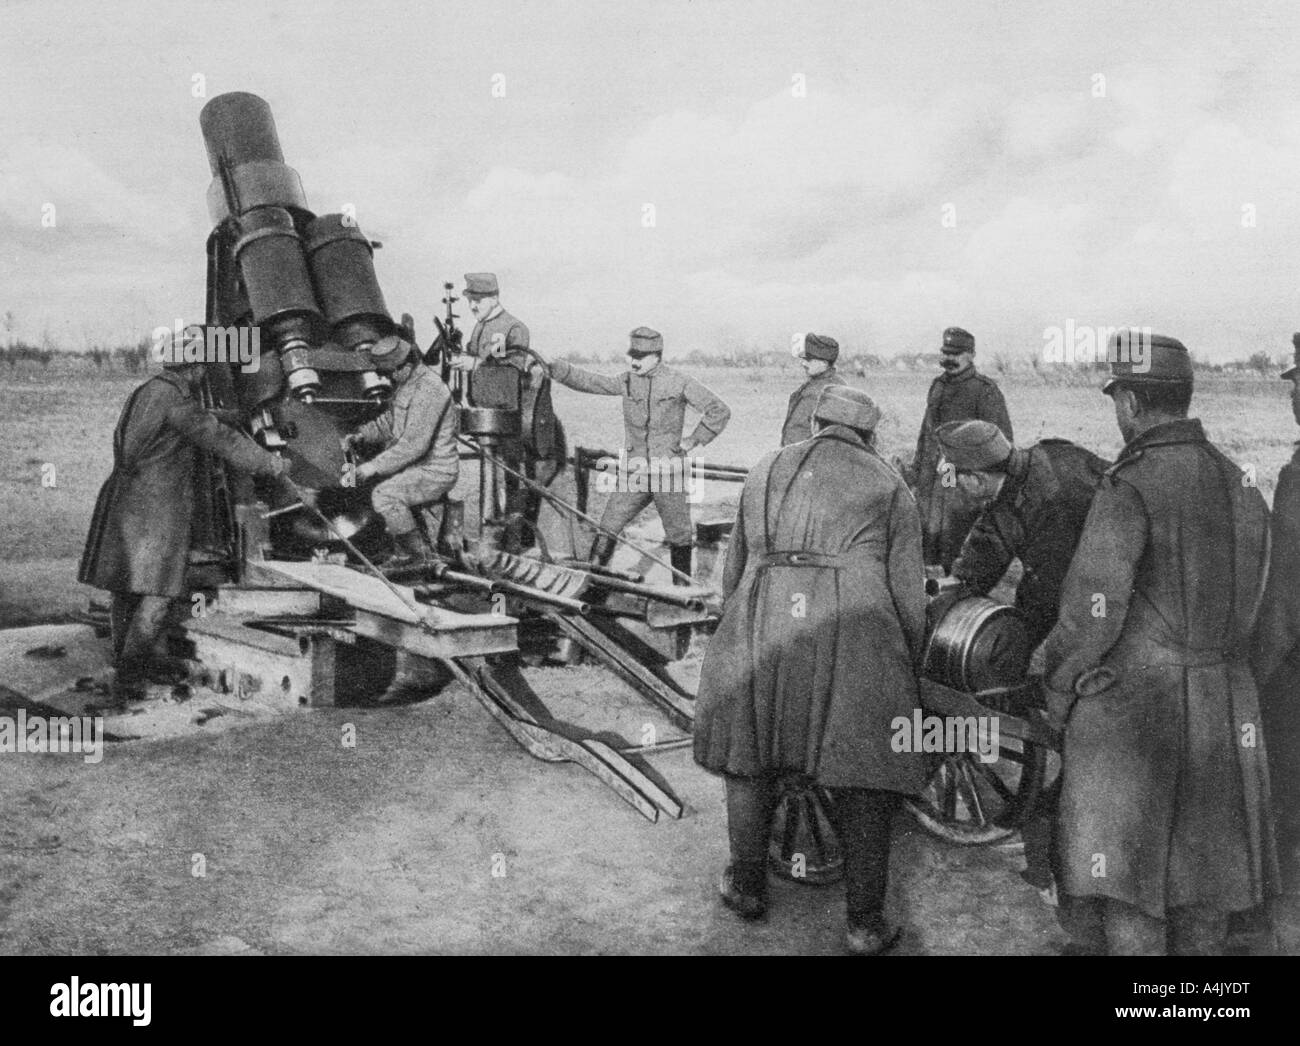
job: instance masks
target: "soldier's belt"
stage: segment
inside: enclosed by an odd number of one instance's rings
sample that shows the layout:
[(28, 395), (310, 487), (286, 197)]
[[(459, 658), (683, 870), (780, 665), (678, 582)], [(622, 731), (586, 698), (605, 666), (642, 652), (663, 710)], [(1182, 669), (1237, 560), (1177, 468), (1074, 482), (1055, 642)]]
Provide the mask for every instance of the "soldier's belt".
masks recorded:
[(765, 553), (758, 557), (758, 567), (811, 567), (837, 569), (844, 565), (844, 557), (839, 554), (832, 554), (809, 551), (776, 551)]

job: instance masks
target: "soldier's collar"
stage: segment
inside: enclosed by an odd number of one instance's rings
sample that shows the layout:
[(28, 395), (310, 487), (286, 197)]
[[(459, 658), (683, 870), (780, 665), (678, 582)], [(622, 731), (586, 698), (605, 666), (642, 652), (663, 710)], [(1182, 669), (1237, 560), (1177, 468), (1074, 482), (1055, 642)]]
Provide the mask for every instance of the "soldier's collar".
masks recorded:
[(815, 439), (827, 439), (847, 443), (874, 452), (873, 448), (854, 430), (848, 426), (836, 423), (832, 423), (822, 428), (811, 437)]
[(978, 373), (976, 365), (972, 363), (972, 365), (964, 371), (959, 374), (953, 374), (947, 371), (943, 371), (939, 376), (940, 380), (950, 383), (954, 383), (967, 380), (976, 377)]
[(1006, 498), (1012, 501), (1019, 494), (1029, 474), (1030, 454), (1028, 450), (1013, 446), (1005, 471), (1007, 478), (999, 494), (999, 499)]
[(188, 397), (192, 395), (192, 390), (188, 382), (184, 381), (179, 375), (172, 371), (165, 370), (153, 377), (156, 379), (160, 379), (178, 389), (184, 396)]
[(1133, 439), (1124, 448), (1121, 457), (1157, 446), (1207, 442), (1201, 420), (1193, 418), (1170, 421), (1154, 426)]
[(478, 320), (479, 323), (486, 323), (500, 314), (504, 312), (503, 305), (498, 301), (492, 310), (487, 314)]

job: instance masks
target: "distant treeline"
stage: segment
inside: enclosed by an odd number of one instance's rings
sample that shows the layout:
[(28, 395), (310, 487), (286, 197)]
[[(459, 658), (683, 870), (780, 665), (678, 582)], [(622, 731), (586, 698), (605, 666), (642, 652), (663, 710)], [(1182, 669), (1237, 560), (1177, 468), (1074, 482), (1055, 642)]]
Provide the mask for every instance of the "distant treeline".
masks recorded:
[(152, 342), (147, 336), (134, 345), (113, 347), (94, 347), (80, 351), (59, 350), (48, 346), (30, 344), (20, 339), (0, 348), (0, 367), (16, 368), (20, 363), (33, 364), (46, 370), (52, 366), (62, 368), (70, 365), (82, 369), (101, 370), (108, 369), (134, 373), (144, 370), (147, 366)]
[[(976, 365), (987, 374), (1033, 373), (1045, 378), (1062, 373), (1094, 374), (1106, 370), (1110, 364), (1105, 360), (1083, 363), (1049, 363), (1038, 353), (1021, 353), (996, 352), (976, 355)], [(694, 350), (669, 357), (672, 363), (690, 366), (753, 369), (794, 367), (796, 363), (788, 351), (760, 351), (713, 353)], [(840, 370), (859, 373), (882, 369), (931, 371), (938, 368), (941, 357), (938, 352), (907, 353), (884, 357), (869, 353), (842, 353), (836, 365)], [(1247, 358), (1220, 364), (1200, 361), (1193, 355), (1193, 367), (1197, 372), (1274, 376), (1291, 362), (1282, 363), (1261, 350)], [(571, 352), (556, 356), (578, 365), (607, 365), (622, 362), (622, 356), (614, 354), (602, 355)]]
[[(6, 346), (0, 346), (0, 371), (23, 364), (29, 369), (74, 368), (79, 371), (113, 371), (136, 373), (150, 369), (151, 339), (147, 335), (134, 344), (69, 351), (16, 339)], [(1070, 380), (1070, 375), (1085, 376), (1106, 370), (1106, 361), (1087, 363), (1048, 363), (1037, 353), (993, 353), (976, 354), (976, 365), (987, 374), (1035, 374), (1046, 381)], [(670, 363), (691, 367), (723, 367), (750, 370), (795, 368), (796, 362), (787, 351), (766, 350), (711, 352), (695, 350), (668, 354)], [(936, 371), (941, 358), (938, 352), (924, 352), (883, 357), (870, 353), (842, 353), (837, 365), (841, 371), (860, 375), (879, 370)], [(1193, 365), (1197, 372), (1274, 376), (1290, 362), (1282, 363), (1261, 350), (1244, 359), (1216, 365), (1197, 360), (1193, 353)], [(579, 365), (611, 366), (623, 362), (621, 354), (555, 353), (554, 357)]]

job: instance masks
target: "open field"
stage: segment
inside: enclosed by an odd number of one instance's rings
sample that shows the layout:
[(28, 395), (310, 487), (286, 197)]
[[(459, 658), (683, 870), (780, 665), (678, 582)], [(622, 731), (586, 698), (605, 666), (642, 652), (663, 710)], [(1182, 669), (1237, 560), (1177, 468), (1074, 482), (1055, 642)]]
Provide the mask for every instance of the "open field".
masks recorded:
[[(430, 700), (400, 708), (327, 710), (232, 726), (179, 740), (112, 745), (98, 766), (48, 755), (0, 761), (0, 953), (139, 952), (315, 953), (334, 952), (832, 953), (842, 920), (842, 890), (777, 884), (768, 922), (749, 928), (721, 910), (712, 891), (726, 851), (722, 787), (680, 750), (654, 760), (688, 808), (684, 820), (649, 825), (578, 768), (546, 766), (528, 758), (466, 694), (451, 686)], [(19, 370), (0, 375), (0, 406), (7, 434), (0, 455), (0, 513), (5, 541), (0, 560), (0, 626), (58, 619), (84, 606), (89, 593), (73, 577), (96, 493), (111, 467), (111, 429), (136, 378), (118, 373), (104, 380)], [(1017, 874), (1022, 861), (1014, 848), (956, 848), (939, 843), (901, 818), (892, 881), (896, 916), (909, 927), (898, 950), (906, 954), (1053, 954), (1065, 940), (1050, 912)], [(1194, 404), (1212, 436), (1237, 462), (1255, 464), (1267, 497), (1296, 436), (1282, 382), (1257, 380), (1207, 382)], [(1063, 435), (1113, 457), (1120, 443), (1109, 404), (1093, 382), (1053, 384), (1017, 375), (1002, 382), (1020, 439)], [(732, 404), (733, 423), (707, 456), (717, 462), (750, 465), (774, 445), (797, 370), (708, 369), (694, 372)], [(604, 722), (630, 738), (652, 712), (610, 677), (590, 667), (530, 670), (529, 679), (559, 716), (594, 726)], [(882, 370), (852, 382), (869, 390), (885, 412), (880, 441), (886, 454), (910, 455), (930, 375)], [(618, 446), (618, 402), (556, 389), (556, 405), (576, 444)], [(715, 486), (708, 495), (716, 511), (734, 503), (738, 486)], [(338, 731), (346, 721), (358, 726), (358, 748), (340, 749)], [(190, 875), (194, 853), (206, 855), (207, 876)], [(56, 486), (41, 487), (41, 466), (55, 465)], [(504, 856), (505, 877), (491, 875), (495, 856)], [(1283, 948), (1300, 949), (1289, 923)]]
[[(36, 603), (14, 588), (9, 564), (74, 559), (80, 554), (96, 493), (112, 467), (111, 432), (124, 400), (141, 378), (115, 371), (96, 377), (81, 371), (68, 374), (31, 367), (0, 373), (0, 417), (4, 418), (5, 439), (0, 451), (0, 517), (4, 524), (4, 547), (0, 554), (0, 624), (45, 619), (68, 610), (69, 582), (53, 568)], [(1212, 439), (1239, 464), (1255, 464), (1264, 495), (1270, 499), (1277, 471), (1290, 456), (1296, 434), (1282, 382), (1265, 378), (1204, 378), (1193, 406)], [(1047, 384), (1031, 374), (1014, 374), (1001, 379), (1019, 441), (1051, 436), (1069, 438), (1112, 458), (1122, 445), (1108, 400), (1099, 394), (1097, 379), (1066, 371), (1058, 384)], [(729, 428), (708, 450), (708, 460), (750, 466), (776, 445), (788, 395), (801, 379), (794, 365), (782, 369), (700, 368), (692, 372), (726, 399), (734, 411)], [(911, 455), (931, 375), (884, 369), (848, 381), (869, 391), (884, 411), (879, 439), (885, 455)], [(585, 396), (556, 386), (553, 398), (575, 444), (618, 448), (622, 418), (615, 398)], [(708, 500), (733, 500), (737, 488), (711, 484)], [(56, 486), (42, 487), (42, 465), (55, 466)]]

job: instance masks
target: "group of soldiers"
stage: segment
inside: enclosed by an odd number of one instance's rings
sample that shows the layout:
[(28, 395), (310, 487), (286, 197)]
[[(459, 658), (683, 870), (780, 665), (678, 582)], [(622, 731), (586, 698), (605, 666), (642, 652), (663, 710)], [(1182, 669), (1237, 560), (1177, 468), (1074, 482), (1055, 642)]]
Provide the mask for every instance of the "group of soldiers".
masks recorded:
[[(185, 670), (165, 653), (165, 631), (173, 605), (185, 594), (200, 452), (210, 453), (235, 468), (284, 483), (291, 500), (303, 495), (289, 478), (290, 463), (238, 430), (235, 413), (204, 409), (201, 394), (206, 364), (175, 361), (137, 388), (123, 408), (114, 437), (114, 469), (99, 494), (78, 576), (82, 582), (110, 592), (115, 665), (114, 698), (118, 705), (143, 698), (148, 682), (175, 682)], [(523, 430), (500, 450), (505, 469), (505, 551), (520, 552), (536, 525), (543, 492), (567, 466), (564, 428), (551, 409), (547, 386), (552, 379), (578, 391), (623, 397), (626, 454), (653, 475), (686, 478), (687, 469), (650, 468), (651, 461), (680, 461), (721, 434), (731, 415), (725, 402), (700, 382), (664, 364), (662, 334), (645, 326), (631, 331), (624, 372), (605, 376), (557, 360), (549, 364), (530, 347), (529, 328), (502, 307), (495, 273), (466, 273), (464, 293), (476, 320), (462, 351), (452, 357), (450, 367), (465, 379), (464, 406), (475, 406), (477, 377), (505, 367), (523, 386)], [(342, 439), (344, 449), (366, 458), (356, 464), (350, 454), (338, 482), (368, 489), (372, 506), (383, 521), (395, 551), (384, 563), (392, 569), (424, 561), (431, 550), (417, 520), (419, 509), (447, 498), (459, 481), (458, 406), (436, 367), (439, 344), (422, 354), (408, 329), (379, 339), (368, 354), (389, 376), (394, 390), (382, 413)], [(602, 565), (609, 562), (622, 529), (653, 501), (663, 523), (676, 584), (690, 583), (693, 540), (687, 484), (678, 483), (615, 490), (608, 498), (587, 558)], [(693, 431), (684, 436), (687, 407), (700, 414)]]
[[(1106, 384), (1125, 447), (1114, 464), (1062, 439), (1017, 448), (999, 387), (974, 369), (974, 338), (962, 329), (943, 332), (943, 373), (931, 386), (915, 459), (908, 465), (887, 462), (875, 444), (880, 411), (865, 392), (836, 383), (834, 341), (813, 335), (804, 342), (810, 381), (791, 398), (782, 448), (766, 456), (747, 477), (724, 571), (725, 610), (702, 665), (694, 744), (697, 763), (725, 777), (731, 858), (719, 883), (722, 901), (746, 920), (767, 910), (766, 854), (780, 775), (803, 774), (827, 790), (845, 861), (848, 951), (875, 955), (891, 947), (901, 932), (885, 915), (891, 819), (902, 797), (919, 793), (926, 777), (925, 755), (890, 747), (890, 723), (916, 708), (926, 630), (956, 599), (990, 593), (1016, 558), (1024, 566), (1015, 597), (1040, 656), (1047, 718), (1063, 739), (1060, 806), (1025, 826), (1026, 878), (1052, 896), (1074, 952), (1094, 954), (1220, 954), (1226, 946), (1230, 920), (1268, 919), (1268, 901), (1300, 889), (1300, 708), (1300, 450), (1279, 478), (1272, 516), (1253, 479), (1214, 446), (1189, 410), (1195, 381), (1187, 349), (1173, 337), (1151, 338), (1149, 367), (1138, 369), (1113, 338)], [(926, 605), (925, 568), (944, 575), (943, 595)], [(1291, 367), (1293, 413), (1300, 424), (1300, 371)]]
[[(1114, 464), (1062, 439), (1017, 447), (1001, 389), (976, 369), (974, 336), (955, 326), (942, 333), (941, 374), (931, 385), (913, 461), (886, 461), (875, 442), (881, 412), (867, 394), (842, 382), (835, 339), (809, 333), (797, 351), (808, 379), (790, 398), (779, 443), (747, 476), (724, 568), (723, 614), (703, 661), (695, 730), (695, 759), (725, 778), (731, 859), (722, 876), (721, 900), (747, 919), (767, 908), (766, 859), (779, 775), (802, 773), (829, 792), (846, 867), (847, 948), (862, 955), (886, 951), (899, 937), (885, 914), (892, 819), (903, 797), (920, 793), (928, 776), (924, 754), (892, 749), (892, 722), (919, 707), (918, 682), (927, 630), (953, 601), (993, 591), (1014, 559), (1024, 568), (1014, 597), (1041, 657), (1049, 719), (1064, 738), (1060, 807), (1025, 827), (1027, 879), (1045, 892), (1059, 887), (1059, 915), (1081, 952), (1144, 953), (1222, 951), (1229, 914), (1255, 910), (1297, 881), (1296, 684), (1300, 663), (1300, 456), (1281, 472), (1272, 517), (1262, 496), (1188, 414), (1194, 383), (1188, 351), (1175, 338), (1153, 337), (1148, 368), (1139, 371), (1112, 345), (1108, 394), (1126, 445)], [(197, 453), (205, 450), (242, 469), (283, 480), (289, 465), (200, 405), (202, 365), (177, 363), (140, 385), (125, 405), (114, 438), (114, 471), (99, 496), (79, 578), (111, 592), (118, 700), (138, 698), (146, 680), (172, 677), (160, 644), (168, 605), (184, 593)], [(452, 368), (469, 380), (468, 403), (484, 366), (512, 366), (529, 396), (530, 422), (508, 453), (507, 515), (535, 529), (540, 493), (566, 467), (566, 440), (544, 388), (552, 380), (581, 392), (622, 397), (626, 453), (636, 459), (679, 459), (714, 440), (729, 423), (729, 407), (703, 384), (663, 363), (663, 337), (646, 326), (631, 331), (624, 372), (607, 376), (537, 355), (525, 325), (502, 308), (495, 275), (470, 272), (464, 289), (477, 323)], [(367, 486), (403, 564), (427, 554), (414, 511), (449, 494), (458, 480), (457, 409), (446, 384), (404, 331), (374, 346), (396, 388), (384, 412), (344, 441), (369, 455), (348, 479)], [(607, 564), (621, 530), (652, 502), (662, 520), (676, 580), (690, 580), (693, 541), (686, 490), (637, 488), (610, 495), (588, 558)], [(943, 596), (926, 601), (926, 570), (944, 576)], [(1293, 409), (1300, 424), (1300, 380), (1292, 367)], [(687, 408), (700, 416), (686, 436)]]

